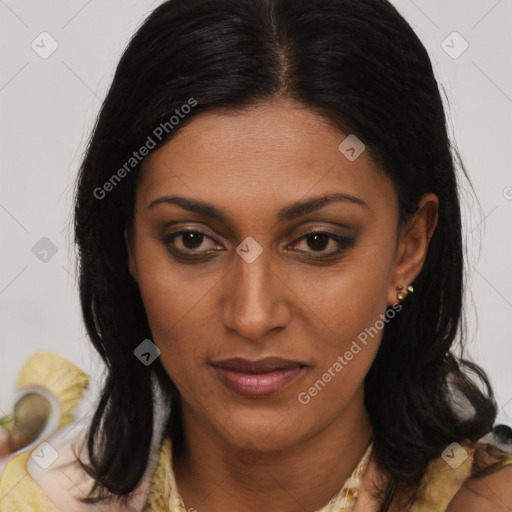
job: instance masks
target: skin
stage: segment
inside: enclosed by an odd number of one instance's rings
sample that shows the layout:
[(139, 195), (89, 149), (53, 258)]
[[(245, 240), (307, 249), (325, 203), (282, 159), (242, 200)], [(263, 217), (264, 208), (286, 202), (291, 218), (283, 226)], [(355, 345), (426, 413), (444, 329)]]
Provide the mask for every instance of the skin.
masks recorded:
[(512, 466), (507, 466), (493, 473), (478, 478), (473, 480), (467, 480), (464, 485), (451, 500), (445, 512), (509, 512), (512, 508)]
[[(187, 510), (192, 507), (202, 512), (273, 510), (278, 502), (280, 512), (300, 512), (321, 508), (336, 494), (365, 451), (373, 431), (363, 401), (363, 381), (376, 355), (382, 334), (380, 330), (306, 406), (298, 401), (298, 394), (308, 390), (349, 348), (359, 334), (376, 323), (387, 307), (397, 303), (397, 284), (409, 285), (420, 272), (437, 220), (438, 199), (433, 193), (424, 196), (415, 215), (399, 230), (397, 197), (392, 183), (365, 152), (351, 162), (337, 148), (347, 135), (329, 125), (326, 120), (298, 103), (282, 98), (241, 111), (223, 110), (200, 114), (181, 129), (172, 140), (147, 157), (137, 191), (133, 232), (125, 232), (131, 274), (138, 284), (161, 361), (182, 394), (186, 442), (185, 456), (173, 461), (177, 484)], [(273, 396), (259, 399), (240, 397), (220, 382), (210, 363), (237, 356), (252, 360), (273, 356), (304, 362), (309, 367), (292, 385)], [(276, 220), (277, 211), (295, 202), (335, 192), (347, 193), (364, 201), (366, 206), (347, 201), (336, 202), (292, 220)], [(177, 195), (211, 203), (226, 214), (227, 223), (164, 202), (148, 209), (149, 203), (165, 195)], [(210, 258), (193, 262), (180, 261), (172, 255), (161, 238), (184, 229), (201, 231), (208, 235), (193, 246), (186, 246), (181, 235), (167, 245), (194, 254), (217, 249)], [(356, 240), (337, 256), (331, 256), (340, 246), (332, 239), (321, 247), (303, 236), (317, 229)], [(235, 250), (250, 235), (264, 250), (255, 261), (247, 263)]]

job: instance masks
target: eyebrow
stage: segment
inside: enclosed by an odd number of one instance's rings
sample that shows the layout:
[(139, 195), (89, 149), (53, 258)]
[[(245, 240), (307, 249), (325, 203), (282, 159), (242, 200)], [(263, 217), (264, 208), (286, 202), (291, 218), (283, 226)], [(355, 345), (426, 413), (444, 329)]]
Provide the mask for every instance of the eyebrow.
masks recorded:
[[(299, 217), (318, 210), (330, 204), (337, 202), (348, 202), (369, 209), (368, 204), (363, 200), (357, 197), (344, 193), (338, 192), (311, 198), (293, 203), (279, 210), (277, 217), (277, 221), (289, 221)], [(210, 203), (199, 200), (174, 195), (172, 196), (166, 195), (153, 200), (145, 209), (149, 210), (160, 204), (174, 204), (194, 213), (217, 220), (226, 224), (228, 223), (227, 215), (218, 208)]]

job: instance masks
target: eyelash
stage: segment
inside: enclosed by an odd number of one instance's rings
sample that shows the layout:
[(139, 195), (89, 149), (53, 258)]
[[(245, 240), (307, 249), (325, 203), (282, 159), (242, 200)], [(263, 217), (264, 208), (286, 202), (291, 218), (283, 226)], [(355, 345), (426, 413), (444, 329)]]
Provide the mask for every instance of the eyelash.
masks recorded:
[[(183, 235), (193, 233), (204, 237), (214, 241), (209, 235), (199, 230), (182, 230), (165, 236), (160, 239), (164, 244), (170, 253), (175, 257), (181, 260), (205, 260), (207, 257), (215, 252), (221, 252), (216, 250), (212, 250), (201, 253), (190, 251), (185, 251), (170, 247), (173, 241)], [(310, 231), (290, 244), (294, 245), (315, 235), (323, 235), (336, 242), (341, 247), (333, 252), (325, 254), (321, 256), (310, 256), (310, 259), (321, 260), (331, 259), (339, 255), (354, 245), (357, 239), (344, 237), (327, 231)], [(313, 254), (316, 252), (298, 251), (308, 255)]]

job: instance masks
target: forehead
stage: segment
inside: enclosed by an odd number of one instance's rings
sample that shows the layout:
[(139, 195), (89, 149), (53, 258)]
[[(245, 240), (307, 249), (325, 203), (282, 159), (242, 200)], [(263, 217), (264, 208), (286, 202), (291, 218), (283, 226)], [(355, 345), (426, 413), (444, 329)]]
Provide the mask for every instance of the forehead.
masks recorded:
[(200, 114), (183, 127), (172, 139), (146, 159), (138, 193), (138, 203), (142, 208), (163, 194), (178, 194), (210, 201), (236, 213), (236, 207), (257, 203), (260, 209), (273, 210), (304, 197), (336, 192), (340, 192), (358, 197), (368, 203), (370, 211), (376, 213), (386, 205), (393, 207), (394, 189), (389, 179), (375, 164), (367, 151), (363, 151), (354, 161), (350, 159), (338, 148), (348, 135), (333, 127), (322, 117), (306, 107), (290, 100), (281, 100), (236, 111), (224, 109)]

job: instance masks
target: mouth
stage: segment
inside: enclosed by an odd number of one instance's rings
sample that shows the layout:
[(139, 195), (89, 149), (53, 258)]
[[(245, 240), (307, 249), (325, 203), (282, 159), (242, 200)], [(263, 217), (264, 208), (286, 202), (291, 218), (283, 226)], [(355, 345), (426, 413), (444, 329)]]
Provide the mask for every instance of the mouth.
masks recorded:
[(255, 361), (250, 361), (240, 358), (234, 358), (212, 363), (213, 368), (221, 382), (231, 390), (244, 397), (264, 397), (276, 394), (292, 384), (306, 371), (308, 364), (274, 357), (268, 357)]

